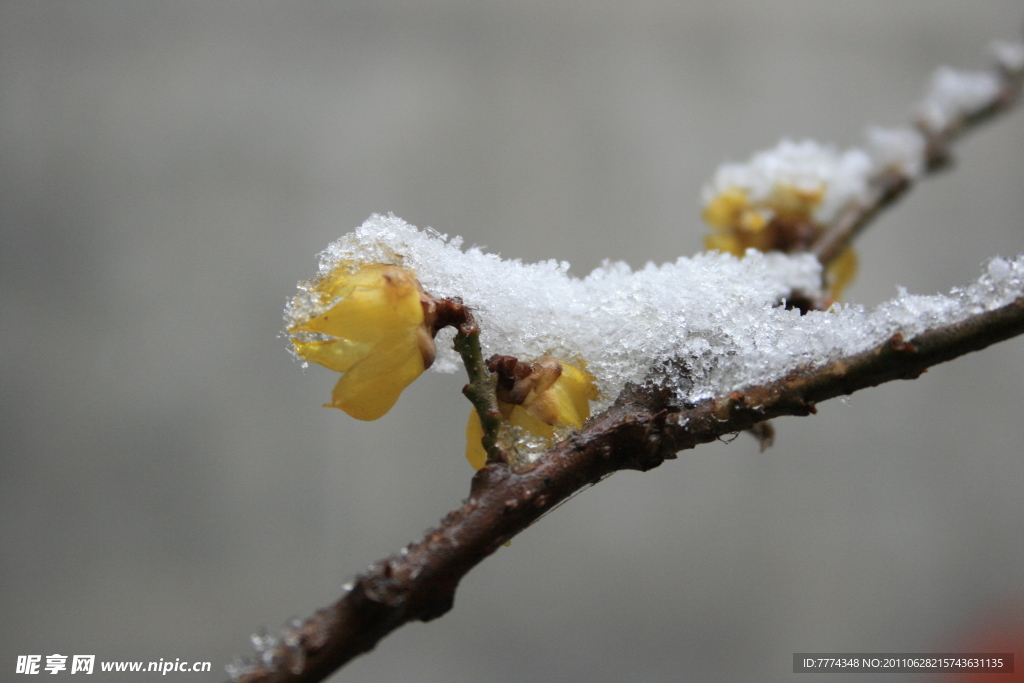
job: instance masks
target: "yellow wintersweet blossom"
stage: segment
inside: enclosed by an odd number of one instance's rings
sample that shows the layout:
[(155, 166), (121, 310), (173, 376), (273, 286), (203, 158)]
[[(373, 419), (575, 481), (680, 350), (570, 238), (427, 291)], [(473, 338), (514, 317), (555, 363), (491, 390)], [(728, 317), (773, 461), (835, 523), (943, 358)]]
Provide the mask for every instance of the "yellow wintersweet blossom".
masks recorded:
[(430, 328), (433, 305), (410, 270), (398, 266), (376, 263), (360, 265), (342, 261), (326, 276), (305, 285), (311, 315), (296, 314), (288, 331), (296, 353), (304, 359), (343, 373), (333, 390), (332, 401), (324, 406), (339, 408), (358, 420), (374, 420), (384, 415), (396, 402), (401, 392), (433, 362), (435, 349)]
[[(737, 187), (728, 187), (707, 201), (702, 217), (712, 228), (712, 233), (705, 237), (705, 249), (718, 250), (741, 257), (750, 248), (765, 252), (770, 251), (794, 252), (807, 250), (825, 229), (813, 219), (813, 214), (824, 199), (825, 185), (810, 189), (780, 183), (764, 201), (751, 201), (746, 191)], [(857, 254), (849, 246), (826, 269), (829, 291), (838, 300), (846, 286), (852, 281), (857, 269)]]
[[(597, 400), (598, 392), (594, 378), (581, 362), (580, 366), (547, 357), (530, 364), (518, 364), (520, 369), (514, 382), (503, 387), (499, 374), (498, 407), (504, 419), (531, 434), (552, 440), (556, 426), (580, 428), (590, 415), (589, 400)], [(466, 430), (466, 458), (477, 471), (485, 465), (487, 456), (482, 444), (483, 430), (478, 414), (474, 409), (470, 414)]]

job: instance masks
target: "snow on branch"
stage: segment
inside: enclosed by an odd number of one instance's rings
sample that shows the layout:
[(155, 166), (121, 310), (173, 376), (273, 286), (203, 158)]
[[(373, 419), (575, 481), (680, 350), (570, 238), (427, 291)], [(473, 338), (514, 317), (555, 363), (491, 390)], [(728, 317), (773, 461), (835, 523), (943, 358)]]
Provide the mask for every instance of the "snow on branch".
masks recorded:
[[(425, 291), (435, 298), (458, 298), (471, 310), (479, 326), (482, 354), (503, 354), (528, 359), (549, 355), (583, 359), (601, 390), (596, 410), (606, 409), (627, 385), (651, 383), (667, 391), (673, 406), (692, 403), (750, 385), (772, 381), (799, 366), (816, 367), (872, 347), (898, 332), (909, 338), (935, 325), (953, 323), (977, 312), (1003, 306), (1020, 294), (1024, 262), (993, 258), (979, 282), (946, 296), (915, 296), (902, 292), (896, 299), (869, 312), (858, 306), (834, 304), (828, 311), (802, 312), (782, 305), (794, 293), (811, 298), (819, 296), (821, 267), (813, 255), (749, 252), (742, 259), (714, 251), (656, 266), (652, 263), (634, 273), (627, 264), (607, 262), (581, 280), (568, 275), (569, 264), (551, 261), (533, 264), (504, 260), (475, 248), (462, 251), (460, 239), (418, 229), (393, 216), (374, 215), (355, 231), (332, 244), (321, 254), (320, 274), (325, 277), (342, 263), (399, 265), (414, 273)], [(288, 304), (286, 324), (321, 314), (323, 306), (301, 294)], [(432, 368), (446, 373), (458, 370), (460, 361), (451, 344), (439, 342)]]

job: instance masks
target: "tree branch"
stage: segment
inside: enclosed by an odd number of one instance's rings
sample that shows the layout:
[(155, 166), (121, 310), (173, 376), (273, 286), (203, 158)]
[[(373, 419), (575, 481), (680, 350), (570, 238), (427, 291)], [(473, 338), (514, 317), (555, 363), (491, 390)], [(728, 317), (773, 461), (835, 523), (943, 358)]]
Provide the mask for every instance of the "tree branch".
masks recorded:
[(770, 417), (813, 414), (816, 403), (896, 379), (913, 379), (934, 365), (1024, 333), (1024, 300), (1023, 296), (1004, 307), (975, 315), (957, 323), (938, 327), (905, 341), (899, 333), (872, 349), (813, 368), (802, 368), (774, 381), (701, 402), (685, 410), (669, 407), (657, 393), (635, 387), (578, 433), (554, 447), (530, 469), (515, 472), (502, 463), (491, 463), (474, 476), (469, 497), (417, 543), (376, 564), (353, 581), (349, 590), (337, 603), (286, 629), (280, 636), (255, 639), (260, 661), (232, 665), (235, 680), (245, 683), (294, 683), (320, 681), (354, 657), (370, 650), (387, 634), (410, 620), (430, 621), (451, 609), (456, 587), (463, 576), (512, 537), (580, 489), (616, 471), (626, 469), (648, 471), (681, 451), (751, 427)]

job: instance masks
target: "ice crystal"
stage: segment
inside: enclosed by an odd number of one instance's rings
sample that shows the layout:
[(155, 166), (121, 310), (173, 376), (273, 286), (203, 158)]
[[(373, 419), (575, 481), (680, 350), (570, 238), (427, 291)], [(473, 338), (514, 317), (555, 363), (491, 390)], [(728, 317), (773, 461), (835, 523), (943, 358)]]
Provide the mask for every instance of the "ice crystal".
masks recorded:
[[(460, 297), (479, 321), (483, 353), (512, 355), (528, 361), (547, 355), (584, 360), (602, 392), (596, 410), (613, 400), (627, 383), (655, 382), (670, 389), (678, 402), (695, 401), (775, 378), (801, 365), (819, 365), (842, 355), (864, 351), (900, 331), (907, 339), (933, 326), (1006, 304), (1024, 291), (1024, 258), (991, 260), (979, 282), (945, 296), (914, 296), (904, 293), (869, 313), (856, 305), (803, 315), (779, 303), (796, 292), (813, 297), (819, 294), (820, 268), (813, 256), (750, 252), (742, 259), (719, 253), (708, 253), (636, 270), (621, 262), (606, 262), (583, 279), (569, 276), (569, 263), (552, 261), (530, 264), (504, 259), (476, 248), (462, 249), (462, 240), (415, 227), (392, 215), (374, 215), (355, 231), (342, 237), (321, 253), (320, 272), (329, 272), (339, 260), (391, 263), (413, 269), (426, 291), (437, 297)], [(461, 366), (449, 340), (454, 333), (450, 328), (439, 341), (435, 370), (452, 372)]]

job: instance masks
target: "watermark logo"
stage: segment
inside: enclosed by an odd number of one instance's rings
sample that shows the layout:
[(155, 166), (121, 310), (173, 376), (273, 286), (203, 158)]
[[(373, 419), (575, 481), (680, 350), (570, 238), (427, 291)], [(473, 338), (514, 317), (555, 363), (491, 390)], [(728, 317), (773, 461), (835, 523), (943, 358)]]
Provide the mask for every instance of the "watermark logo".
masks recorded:
[(40, 669), (40, 661), (42, 657), (41, 655), (21, 655), (17, 656), (16, 674), (38, 674)]
[[(64, 655), (56, 653), (49, 655), (17, 655), (14, 673), (28, 675), (65, 673), (70, 674), (93, 674), (96, 668), (96, 655)], [(207, 661), (186, 661), (176, 657), (174, 660), (144, 661), (100, 661), (98, 667), (101, 672), (120, 673), (157, 673), (164, 675), (171, 673), (209, 673), (213, 665)]]
[(93, 672), (95, 660), (95, 655), (74, 655), (72, 659), (71, 674), (80, 673), (92, 674)]

